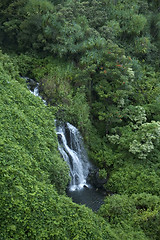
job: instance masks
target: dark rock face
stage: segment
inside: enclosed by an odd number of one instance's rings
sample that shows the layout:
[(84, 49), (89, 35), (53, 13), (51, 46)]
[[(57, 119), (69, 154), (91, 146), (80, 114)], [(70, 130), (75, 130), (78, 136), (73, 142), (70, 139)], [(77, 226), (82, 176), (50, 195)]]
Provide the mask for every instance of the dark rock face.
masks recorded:
[(102, 178), (99, 176), (99, 172), (97, 172), (96, 175), (96, 179), (98, 184), (102, 184), (102, 185), (106, 183), (107, 183), (108, 178)]
[(37, 82), (32, 79), (28, 78), (26, 78), (26, 81), (30, 89), (32, 90), (37, 86)]
[(93, 182), (91, 183), (93, 184), (95, 188), (103, 188), (103, 186), (106, 182), (107, 184), (108, 178), (109, 177), (105, 178), (101, 178), (99, 175), (99, 169), (95, 169), (91, 172), (90, 172), (88, 180), (89, 182)]

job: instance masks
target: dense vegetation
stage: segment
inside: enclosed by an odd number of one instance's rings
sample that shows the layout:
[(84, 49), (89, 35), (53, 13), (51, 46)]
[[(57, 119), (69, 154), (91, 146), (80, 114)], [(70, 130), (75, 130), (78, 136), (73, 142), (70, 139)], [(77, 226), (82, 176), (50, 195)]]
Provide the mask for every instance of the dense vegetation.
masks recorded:
[[(55, 0), (5, 0), (0, 5), (0, 41), (2, 52), (0, 52), (0, 104), (1, 108), (0, 117), (1, 134), (0, 145), (1, 174), (0, 191), (0, 229), (0, 238), (5, 240), (14, 239), (103, 239), (132, 239), (143, 240), (152, 239), (158, 240), (160, 235), (160, 118), (160, 13), (160, 4), (158, 0), (84, 0)], [(61, 120), (70, 122), (78, 127), (84, 137), (90, 158), (99, 168), (100, 176), (109, 179), (104, 186), (105, 190), (115, 193), (111, 196), (107, 196), (105, 202), (98, 212), (94, 213), (88, 208), (74, 204), (65, 195), (65, 190), (69, 180), (67, 167), (59, 155), (57, 148), (57, 141), (54, 129), (54, 117)], [(48, 103), (47, 107), (41, 103), (41, 99), (34, 97), (28, 90), (24, 80), (20, 76), (27, 76), (37, 80), (40, 84), (41, 93)]]

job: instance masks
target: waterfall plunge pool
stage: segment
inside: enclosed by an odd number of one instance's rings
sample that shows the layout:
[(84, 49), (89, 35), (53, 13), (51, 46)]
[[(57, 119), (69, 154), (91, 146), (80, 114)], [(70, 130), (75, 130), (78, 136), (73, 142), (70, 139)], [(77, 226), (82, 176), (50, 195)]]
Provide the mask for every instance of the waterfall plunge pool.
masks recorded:
[[(63, 158), (67, 163), (70, 169), (71, 182), (70, 182), (69, 186), (66, 191), (67, 195), (72, 198), (73, 202), (78, 204), (82, 204), (90, 208), (94, 211), (97, 211), (104, 202), (105, 195), (104, 195), (103, 191), (92, 186), (92, 184), (88, 184), (87, 179), (89, 173), (93, 167), (89, 161), (85, 150), (83, 141), (82, 137), (77, 128), (69, 123), (61, 124), (55, 121), (56, 125), (56, 131), (58, 139), (59, 145), (59, 150)], [(32, 88), (29, 87), (31, 93), (38, 97), (42, 98), (39, 94), (39, 84), (35, 82), (37, 84)], [(42, 99), (43, 104), (47, 105), (46, 101)], [(30, 81), (34, 82), (32, 79), (26, 78), (27, 81), (32, 80)]]
[(82, 189), (73, 191), (67, 190), (67, 195), (72, 198), (72, 201), (76, 203), (81, 205), (82, 204), (86, 206), (87, 207), (91, 208), (93, 211), (97, 211), (104, 202), (104, 200), (105, 196), (101, 190), (97, 190), (93, 187), (88, 187), (90, 188), (83, 187)]
[(84, 145), (82, 137), (78, 129), (69, 123), (56, 123), (56, 130), (58, 138), (59, 146), (59, 150), (63, 158), (67, 163), (70, 169), (71, 182), (70, 183), (67, 190), (67, 195), (72, 198), (73, 202), (80, 204), (84, 204), (86, 206), (90, 208), (94, 211), (97, 211), (102, 204), (103, 204), (105, 195), (104, 195), (103, 191), (92, 186), (92, 183), (88, 183), (87, 179), (90, 172), (94, 167), (89, 161)]

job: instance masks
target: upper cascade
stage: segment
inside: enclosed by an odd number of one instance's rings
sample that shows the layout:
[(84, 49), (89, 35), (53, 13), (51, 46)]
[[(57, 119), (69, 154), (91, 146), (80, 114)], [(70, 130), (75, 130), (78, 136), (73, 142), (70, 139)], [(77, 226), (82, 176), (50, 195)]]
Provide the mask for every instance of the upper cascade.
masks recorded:
[(28, 82), (28, 87), (31, 93), (38, 97), (40, 97), (45, 105), (47, 105), (46, 99), (45, 101), (39, 94), (39, 83), (35, 82), (34, 80), (27, 77), (22, 77), (27, 80), (25, 81)]
[(85, 150), (82, 137), (79, 132), (78, 129), (69, 123), (65, 123), (67, 124), (61, 124), (58, 126), (56, 126), (56, 130), (58, 137), (59, 146), (59, 150), (61, 154), (64, 159), (68, 164), (70, 171), (71, 180), (69, 188), (72, 192), (73, 191), (81, 189), (85, 186), (89, 187), (87, 183), (87, 179), (91, 165), (88, 160), (87, 154)]

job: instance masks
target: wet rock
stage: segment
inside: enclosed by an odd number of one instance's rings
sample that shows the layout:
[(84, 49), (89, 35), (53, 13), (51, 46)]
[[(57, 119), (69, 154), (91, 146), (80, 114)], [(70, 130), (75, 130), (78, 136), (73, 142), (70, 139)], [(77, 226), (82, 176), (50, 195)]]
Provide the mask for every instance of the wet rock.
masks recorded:
[(26, 81), (29, 87), (31, 88), (35, 88), (37, 86), (37, 82), (32, 79), (28, 78), (26, 78)]
[(108, 178), (107, 180), (107, 178), (102, 178), (99, 176), (99, 172), (97, 172), (96, 175), (96, 179), (98, 183), (98, 184), (102, 184), (102, 185), (106, 183), (107, 183)]
[(99, 169), (94, 169), (91, 173), (90, 171), (89, 178), (89, 182), (91, 182), (94, 186), (96, 189), (103, 188), (103, 185), (107, 183), (108, 179), (108, 175), (107, 178), (101, 178), (99, 175)]

